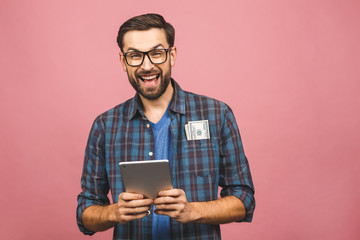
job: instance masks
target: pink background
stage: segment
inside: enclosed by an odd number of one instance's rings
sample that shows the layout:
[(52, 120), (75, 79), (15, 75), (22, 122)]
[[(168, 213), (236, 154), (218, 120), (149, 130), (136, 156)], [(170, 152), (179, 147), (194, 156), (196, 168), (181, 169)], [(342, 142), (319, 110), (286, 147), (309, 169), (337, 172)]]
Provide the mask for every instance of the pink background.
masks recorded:
[[(255, 184), (257, 206), (252, 223), (222, 225), (224, 239), (360, 239), (359, 142), (360, 99), (358, 93), (360, 85), (360, 52), (359, 43), (360, 1), (328, 0), (304, 1), (274, 0), (244, 1), (240, 0), (222, 1), (114, 1), (65, 0), (59, 1), (40, 0), (34, 1), (0, 0), (0, 105), (1, 109), (0, 170), (0, 230), (2, 239), (89, 239), (78, 231), (75, 219), (76, 197), (79, 192), (84, 150), (91, 124), (97, 115), (133, 96), (134, 92), (120, 66), (115, 38), (120, 24), (130, 17), (147, 12), (159, 12), (175, 26), (177, 35), (178, 59), (172, 75), (184, 89), (223, 100), (231, 106), (237, 118)], [(112, 231), (96, 234), (92, 239), (111, 239)]]

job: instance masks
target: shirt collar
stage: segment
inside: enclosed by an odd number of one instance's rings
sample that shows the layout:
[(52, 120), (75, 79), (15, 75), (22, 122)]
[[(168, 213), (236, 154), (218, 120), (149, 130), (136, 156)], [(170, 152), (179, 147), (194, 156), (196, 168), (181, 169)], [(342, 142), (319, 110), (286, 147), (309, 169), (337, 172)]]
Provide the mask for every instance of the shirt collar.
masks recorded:
[(185, 93), (174, 79), (173, 78), (171, 82), (174, 88), (174, 93), (171, 104), (169, 109), (173, 111), (181, 114), (185, 114)]
[[(169, 109), (173, 111), (181, 114), (185, 114), (185, 94), (184, 92), (174, 79), (171, 79), (171, 83), (173, 86), (174, 90), (174, 94)], [(134, 97), (131, 101), (130, 105), (129, 118), (130, 120), (134, 118), (139, 113), (142, 117), (146, 117), (145, 116), (143, 112), (141, 99), (138, 93), (136, 93)]]

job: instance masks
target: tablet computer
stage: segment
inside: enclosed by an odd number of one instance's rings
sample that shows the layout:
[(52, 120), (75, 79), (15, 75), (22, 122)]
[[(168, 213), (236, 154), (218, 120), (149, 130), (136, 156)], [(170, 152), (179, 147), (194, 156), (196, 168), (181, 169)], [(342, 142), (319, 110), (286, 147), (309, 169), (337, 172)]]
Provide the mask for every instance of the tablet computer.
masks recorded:
[(146, 161), (120, 162), (119, 164), (120, 170), (123, 182), (126, 192), (130, 192), (143, 194), (146, 198), (155, 199), (158, 193), (162, 190), (172, 189), (173, 188), (170, 171), (169, 162), (168, 160), (150, 160)]

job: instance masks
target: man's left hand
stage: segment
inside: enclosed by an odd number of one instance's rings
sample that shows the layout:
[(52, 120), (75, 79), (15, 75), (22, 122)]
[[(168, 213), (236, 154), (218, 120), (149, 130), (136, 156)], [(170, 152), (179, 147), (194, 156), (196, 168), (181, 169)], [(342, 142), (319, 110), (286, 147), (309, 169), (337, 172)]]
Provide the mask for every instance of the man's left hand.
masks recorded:
[(166, 190), (159, 192), (159, 197), (154, 200), (154, 203), (156, 208), (155, 213), (162, 215), (166, 215), (174, 219), (179, 222), (184, 223), (191, 222), (197, 220), (196, 215), (194, 208), (191, 203), (188, 202), (184, 191), (180, 189), (172, 189), (170, 190)]

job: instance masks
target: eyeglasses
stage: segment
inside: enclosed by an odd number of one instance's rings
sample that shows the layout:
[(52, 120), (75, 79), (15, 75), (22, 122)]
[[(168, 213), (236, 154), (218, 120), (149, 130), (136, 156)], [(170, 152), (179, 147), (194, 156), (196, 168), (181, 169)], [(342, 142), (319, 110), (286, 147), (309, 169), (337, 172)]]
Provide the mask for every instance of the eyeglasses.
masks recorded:
[(133, 67), (142, 65), (143, 62), (146, 55), (147, 55), (149, 59), (152, 64), (159, 64), (163, 63), (167, 61), (167, 54), (171, 49), (171, 47), (167, 49), (154, 49), (146, 52), (136, 51), (127, 52), (123, 54), (125, 58), (126, 62), (129, 66), (133, 66)]

